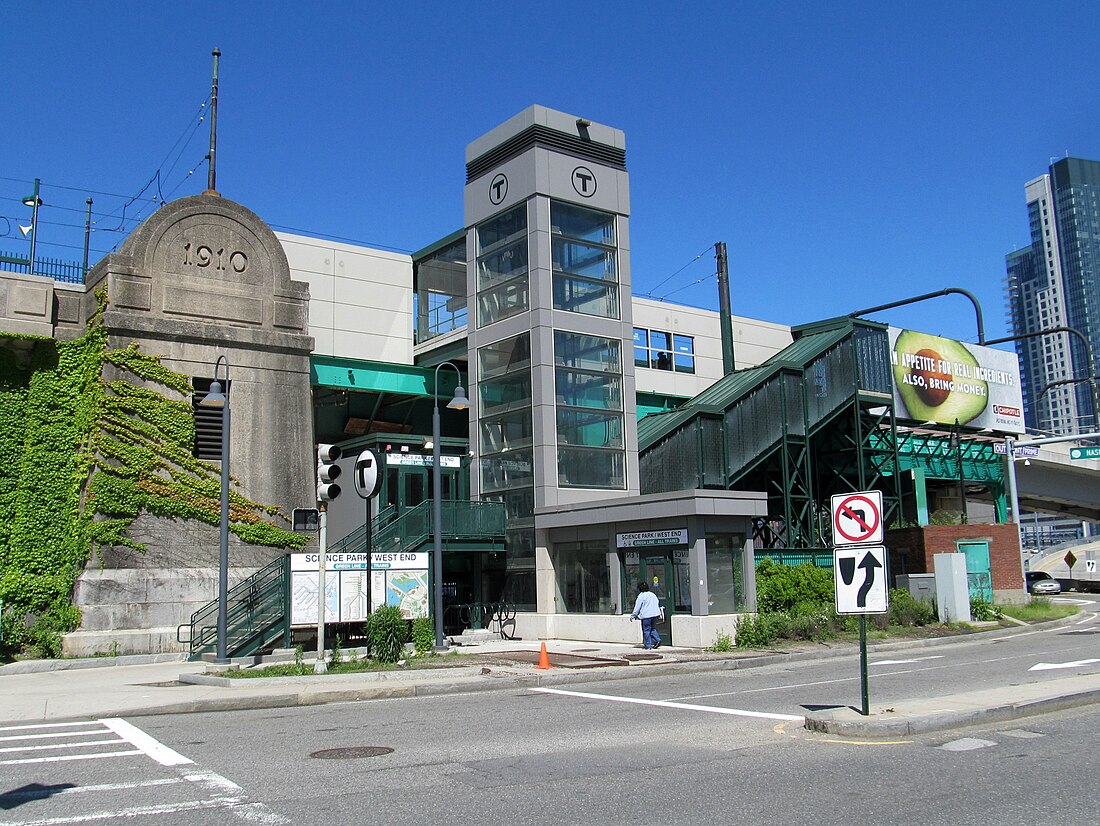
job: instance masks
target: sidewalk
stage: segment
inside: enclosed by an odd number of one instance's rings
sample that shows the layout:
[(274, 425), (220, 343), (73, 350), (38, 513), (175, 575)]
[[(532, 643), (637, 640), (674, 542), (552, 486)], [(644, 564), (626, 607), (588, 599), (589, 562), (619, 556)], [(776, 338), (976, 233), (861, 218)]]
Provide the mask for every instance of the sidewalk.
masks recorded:
[[(682, 674), (756, 667), (770, 664), (859, 654), (855, 645), (784, 652), (742, 651), (719, 654), (670, 647), (648, 653), (633, 645), (546, 640), (552, 669), (540, 671), (536, 666), (541, 642), (488, 640), (457, 649), (463, 653), (485, 655), (485, 662), (458, 666), (267, 679), (230, 679), (210, 673), (208, 664), (182, 661), (181, 655), (24, 662), (0, 667), (0, 724), (8, 725), (167, 714), (300, 706), (375, 699), (440, 695), (633, 678), (653, 670)], [(848, 708), (807, 715), (806, 726), (811, 730), (850, 737), (891, 737), (1007, 719), (1100, 701), (1100, 675), (1075, 677), (872, 708), (867, 718)], [(877, 652), (931, 647), (961, 641), (958, 637), (880, 643), (872, 647)]]

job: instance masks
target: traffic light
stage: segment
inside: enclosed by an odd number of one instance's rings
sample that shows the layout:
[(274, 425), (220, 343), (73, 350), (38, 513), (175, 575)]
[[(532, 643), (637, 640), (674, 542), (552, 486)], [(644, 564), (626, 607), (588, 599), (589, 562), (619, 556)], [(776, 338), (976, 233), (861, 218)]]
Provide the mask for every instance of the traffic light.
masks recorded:
[(341, 450), (338, 446), (330, 444), (318, 444), (317, 450), (318, 463), (317, 468), (317, 498), (319, 502), (330, 502), (340, 495), (341, 489), (339, 485), (335, 483), (341, 472), (340, 467), (334, 463), (341, 455)]

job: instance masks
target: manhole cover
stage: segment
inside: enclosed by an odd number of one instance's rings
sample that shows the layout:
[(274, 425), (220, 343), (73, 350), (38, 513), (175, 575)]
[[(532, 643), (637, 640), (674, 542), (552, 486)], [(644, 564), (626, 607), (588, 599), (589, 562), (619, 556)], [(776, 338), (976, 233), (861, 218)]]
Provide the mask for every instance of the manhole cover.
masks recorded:
[(353, 759), (373, 757), (391, 753), (395, 750), (389, 747), (371, 746), (359, 746), (328, 749), (311, 753), (310, 757), (321, 759)]

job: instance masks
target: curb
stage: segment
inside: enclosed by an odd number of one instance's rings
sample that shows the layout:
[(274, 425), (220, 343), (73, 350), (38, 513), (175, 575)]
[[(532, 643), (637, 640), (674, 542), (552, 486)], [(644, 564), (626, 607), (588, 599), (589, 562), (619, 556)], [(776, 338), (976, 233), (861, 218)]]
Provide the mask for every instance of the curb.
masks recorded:
[(74, 670), (93, 668), (130, 666), (188, 661), (185, 653), (162, 653), (160, 654), (141, 654), (91, 658), (26, 660), (0, 665), (0, 676), (19, 674), (43, 673), (51, 671)]
[(864, 717), (850, 708), (831, 712), (811, 712), (806, 715), (805, 729), (813, 732), (859, 738), (871, 739), (922, 734), (988, 723), (998, 723), (1093, 704), (1100, 702), (1100, 687), (1026, 700), (970, 709), (931, 711), (925, 714), (905, 713), (889, 718)]

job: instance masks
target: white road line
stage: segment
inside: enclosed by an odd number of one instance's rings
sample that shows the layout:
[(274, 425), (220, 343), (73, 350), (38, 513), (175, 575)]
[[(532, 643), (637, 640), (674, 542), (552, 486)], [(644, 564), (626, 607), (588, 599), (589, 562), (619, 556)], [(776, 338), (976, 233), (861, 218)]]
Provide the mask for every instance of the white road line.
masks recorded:
[(546, 688), (534, 688), (530, 691), (583, 698), (678, 709), (747, 717), (789, 721), (804, 721), (805, 717), (794, 715), (768, 713), (665, 701), (606, 695)]
[(183, 779), (197, 784), (210, 791), (219, 792), (223, 794), (234, 794), (243, 790), (239, 785), (216, 773), (206, 770), (194, 770), (183, 775)]
[(0, 761), (0, 765), (12, 765), (57, 762), (130, 756), (144, 754), (140, 749), (132, 751), (124, 751), (70, 755), (8, 760)]
[(55, 788), (47, 787), (39, 789), (17, 790), (0, 794), (0, 801), (9, 800), (26, 800), (52, 798), (63, 795), (70, 795), (82, 793), (98, 793), (110, 791), (122, 791), (147, 787), (178, 784), (184, 782), (184, 778), (162, 778), (151, 780), (127, 783), (99, 784), (66, 788)]
[(101, 724), (97, 721), (92, 721), (88, 722), (52, 723), (46, 723), (30, 725), (24, 725), (0, 727), (0, 732), (5, 731), (10, 731), (27, 730), (49, 728), (59, 728), (64, 727), (68, 728), (82, 726), (98, 726)]
[(97, 745), (117, 744), (126, 742), (126, 741), (115, 738), (108, 740), (104, 740), (82, 741), (78, 743), (56, 743), (43, 745), (27, 746), (20, 746), (0, 748), (0, 753), (8, 753), (34, 751), (52, 750), (78, 748)]
[(1031, 671), (1054, 670), (1060, 669), (1077, 668), (1083, 667), (1097, 663), (1100, 663), (1100, 659), (1084, 659), (1084, 660), (1064, 662), (1062, 663), (1038, 663), (1027, 670)]
[(909, 659), (889, 660), (882, 660), (869, 663), (874, 666), (908, 664), (919, 662), (944, 658), (944, 655), (935, 655), (931, 656), (921, 657)]
[(162, 765), (169, 766), (192, 764), (193, 761), (165, 746), (149, 735), (127, 722), (119, 718), (108, 718), (100, 721), (103, 725)]
[(55, 739), (69, 737), (83, 737), (100, 735), (102, 730), (90, 730), (92, 731), (70, 732), (58, 732), (39, 734), (29, 734), (0, 737), (0, 742), (10, 742), (27, 740), (48, 739)]
[(0, 826), (61, 826), (92, 821), (129, 818), (136, 818), (147, 815), (159, 815), (198, 810), (224, 808), (237, 805), (238, 801), (233, 799), (190, 801), (164, 805), (137, 807), (112, 811), (98, 811), (75, 815), (30, 821), (0, 821)]

